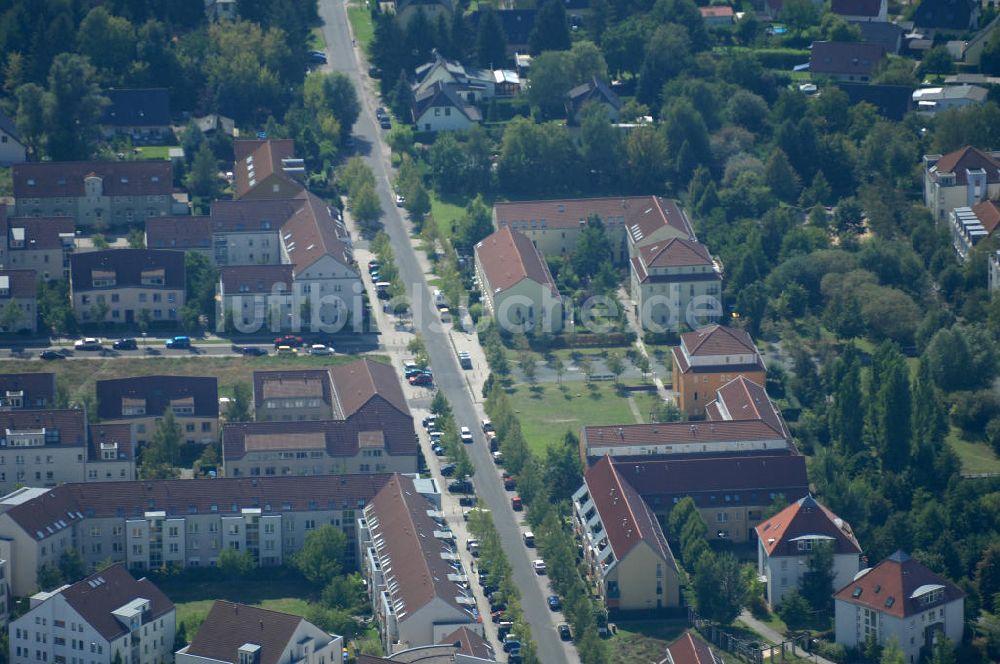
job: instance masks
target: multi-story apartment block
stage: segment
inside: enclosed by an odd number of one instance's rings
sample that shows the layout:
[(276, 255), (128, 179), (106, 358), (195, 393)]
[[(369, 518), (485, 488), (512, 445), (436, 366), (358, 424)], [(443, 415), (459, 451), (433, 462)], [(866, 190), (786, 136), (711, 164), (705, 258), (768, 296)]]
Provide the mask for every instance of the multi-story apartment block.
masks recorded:
[(140, 447), (152, 436), (158, 423), (168, 409), (172, 411), (181, 430), (184, 442), (205, 444), (218, 441), (218, 422), (219, 414), (217, 378), (209, 377), (149, 375), (97, 381), (96, 390), (98, 405), (98, 417), (102, 422), (126, 424), (130, 426), (132, 440)]
[(390, 657), (381, 657), (362, 655), (358, 657), (358, 664), (387, 664), (413, 662), (425, 662), (429, 664), (495, 664), (497, 660), (492, 645), (477, 632), (463, 626), (439, 640), (437, 645), (420, 646), (395, 652)]
[(990, 237), (1000, 225), (1000, 207), (994, 200), (985, 200), (971, 207), (964, 206), (953, 209), (948, 214), (949, 229), (951, 233), (953, 245), (957, 253), (962, 260), (967, 260), (972, 249), (980, 242)]
[(52, 487), (60, 483), (84, 481), (86, 461), (88, 450), (88, 430), (85, 410), (24, 410), (0, 411), (0, 491), (10, 492), (17, 486)]
[(299, 616), (269, 610), (259, 607), (219, 600), (215, 602), (191, 643), (176, 652), (175, 664), (337, 664), (342, 660), (343, 638), (326, 632)]
[(675, 237), (660, 243), (645, 245), (630, 259), (631, 293), (643, 329), (652, 331), (677, 330), (682, 324), (692, 326), (721, 318), (722, 269), (705, 246), (695, 240)]
[(222, 478), (214, 480), (153, 480), (108, 483), (64, 484), (51, 489), (22, 488), (0, 499), (0, 551), (8, 550), (13, 595), (23, 596), (36, 591), (37, 571), (44, 565), (56, 565), (63, 552), (75, 547), (90, 568), (109, 558), (133, 569), (154, 569), (166, 566), (214, 566), (223, 547), (249, 552), (258, 566), (276, 566), (302, 547), (306, 536), (317, 527), (328, 524), (341, 528), (349, 541), (344, 563), (349, 568), (355, 565), (356, 540), (355, 536), (356, 516), (392, 476), (385, 474), (357, 475), (300, 477)]
[(34, 333), (37, 328), (37, 273), (33, 270), (0, 270), (0, 330), (8, 333), (25, 332)]
[(175, 633), (175, 606), (155, 585), (145, 578), (136, 580), (123, 565), (114, 565), (79, 581), (50, 592), (40, 592), (31, 597), (29, 611), (10, 624), (9, 647), (11, 664), (35, 664), (39, 662), (107, 664), (117, 661), (132, 664), (166, 664), (172, 661), (172, 650)]
[(952, 210), (961, 207), (972, 207), (985, 200), (1000, 198), (1000, 151), (983, 151), (970, 145), (945, 155), (924, 155), (924, 202), (938, 221), (945, 221)]
[(415, 472), (417, 468), (417, 441), (412, 418), (395, 371), (391, 366), (367, 359), (319, 370), (254, 372), (254, 388), (257, 422), (227, 424), (223, 431), (223, 461), (225, 474), (230, 477), (284, 475), (304, 475), (383, 472)]
[(672, 349), (672, 373), (673, 389), (678, 406), (684, 415), (690, 418), (700, 418), (719, 388), (739, 376), (743, 376), (759, 385), (765, 385), (766, 368), (758, 350), (749, 334), (742, 330), (715, 325), (711, 325), (681, 335), (681, 343)]
[(4, 410), (13, 409), (41, 409), (54, 407), (56, 400), (56, 377), (54, 373), (39, 372), (37, 373), (10, 373), (0, 374), (0, 409)]
[(780, 499), (795, 501), (809, 492), (805, 457), (800, 455), (765, 455), (731, 456), (725, 454), (720, 456), (692, 457), (666, 460), (612, 459), (618, 474), (639, 493), (660, 520), (664, 523), (674, 505), (686, 497), (691, 497), (706, 526), (706, 537), (738, 543), (753, 541), (755, 535), (754, 528), (760, 522), (765, 511)]
[(212, 228), (211, 217), (206, 215), (173, 215), (148, 217), (145, 222), (145, 244), (148, 249), (165, 249), (183, 251), (197, 251), (214, 260), (214, 255), (212, 243)]
[(152, 322), (176, 322), (185, 303), (186, 283), (183, 252), (177, 251), (138, 249), (116, 249), (73, 254), (70, 259), (71, 270), (70, 283), (72, 304), (78, 320), (87, 323), (114, 323), (135, 324), (146, 309)]
[(924, 656), (929, 656), (934, 645), (945, 637), (953, 644), (961, 643), (965, 629), (964, 616), (964, 592), (952, 583), (934, 573), (902, 551), (898, 551), (874, 567), (862, 571), (834, 595), (836, 641), (848, 648), (860, 648), (870, 637), (883, 646), (895, 638), (903, 651), (906, 664), (916, 664)]
[(823, 544), (831, 546), (833, 557), (833, 576), (830, 592), (842, 587), (852, 580), (861, 568), (862, 550), (849, 524), (817, 501), (810, 495), (806, 495), (756, 527), (758, 547), (758, 574), (766, 580), (766, 600), (772, 608), (778, 606), (786, 593), (798, 589), (803, 575), (808, 569), (808, 559), (814, 548)]
[(287, 139), (269, 139), (267, 140), (238, 140), (234, 142), (235, 163), (234, 174), (234, 193), (236, 199), (290, 199), (305, 189), (304, 181), (307, 175), (304, 160), (294, 157), (294, 141)]
[(105, 91), (110, 103), (104, 110), (103, 115), (98, 123), (105, 138), (110, 139), (116, 136), (123, 136), (129, 138), (133, 144), (140, 145), (147, 144), (160, 145), (173, 143), (174, 137), (171, 125), (169, 91), (165, 88), (112, 88)]
[[(0, 629), (6, 629), (8, 625), (10, 616), (10, 605), (13, 599), (10, 590), (8, 578), (9, 574), (9, 567), (8, 562), (5, 557), (0, 557)], [(1, 545), (0, 549), (4, 549)]]
[[(464, 568), (457, 553), (453, 535), (440, 511), (440, 496), (435, 494), (429, 498), (412, 478), (394, 474), (365, 509), (358, 521), (358, 550), (372, 605), (375, 621), (380, 633), (385, 652), (390, 654), (414, 647), (437, 644), (446, 636), (463, 626), (481, 633), (482, 624)], [(430, 489), (436, 491), (436, 482), (423, 482), (431, 485)]]
[(584, 483), (573, 496), (574, 526), (583, 547), (588, 579), (607, 609), (632, 610), (648, 610), (679, 606), (680, 599), (679, 580), (675, 560), (654, 513), (634, 488), (622, 478), (609, 457), (605, 457), (585, 472)]
[(544, 258), (534, 244), (522, 233), (506, 225), (478, 243), (475, 248), (475, 266), (483, 302), (502, 330), (510, 332), (528, 331), (536, 329), (550, 334), (562, 331), (563, 315), (562, 301), (555, 283)]
[(18, 164), (13, 167), (13, 181), (16, 215), (26, 217), (71, 217), (76, 225), (90, 227), (100, 223), (115, 226), (125, 226), (148, 217), (174, 213), (172, 170), (170, 161), (145, 161), (35, 162)]
[(271, 264), (263, 265), (229, 266), (220, 268), (218, 289), (219, 315), (228, 330), (256, 332), (262, 324), (268, 329), (283, 330), (301, 329), (309, 321), (303, 317), (302, 299), (294, 294), (294, 269), (292, 265)]
[(89, 425), (90, 438), (85, 481), (132, 481), (136, 479), (135, 446), (132, 442), (132, 426), (126, 423), (101, 423)]
[(6, 206), (0, 216), (0, 269), (26, 269), (35, 270), (39, 278), (50, 279), (69, 278), (69, 257), (75, 248), (75, 236), (73, 219), (69, 217), (36, 218), (30, 217), (6, 217)]

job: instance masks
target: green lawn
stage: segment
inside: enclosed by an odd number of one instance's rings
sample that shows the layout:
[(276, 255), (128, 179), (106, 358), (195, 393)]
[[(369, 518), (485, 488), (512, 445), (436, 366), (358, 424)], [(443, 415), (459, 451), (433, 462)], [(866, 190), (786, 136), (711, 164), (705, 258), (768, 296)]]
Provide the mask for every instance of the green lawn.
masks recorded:
[(946, 440), (962, 461), (962, 472), (966, 474), (993, 473), (1000, 473), (1000, 460), (993, 451), (986, 443), (966, 440), (962, 438), (960, 430), (951, 426), (951, 430)]
[(452, 225), (465, 214), (464, 207), (441, 200), (437, 192), (429, 191), (431, 198), (431, 213), (435, 222), (438, 226), (441, 237), (446, 238), (450, 238)]
[[(543, 453), (546, 448), (557, 441), (569, 430), (578, 435), (583, 425), (597, 425), (634, 424), (636, 420), (629, 407), (626, 399), (618, 395), (613, 382), (588, 383), (581, 381), (571, 381), (559, 385), (555, 383), (539, 383), (533, 386), (518, 384), (510, 395), (511, 403), (520, 420), (525, 438), (530, 448), (537, 453)], [(637, 404), (644, 419), (648, 414), (648, 408), (641, 401)]]
[(686, 626), (686, 621), (650, 620), (646, 621), (615, 621), (617, 633), (609, 642), (612, 664), (632, 664), (636, 662), (656, 662), (662, 659), (666, 646), (682, 634)]
[(226, 579), (217, 574), (210, 576), (200, 571), (196, 575), (188, 572), (172, 576), (157, 576), (153, 581), (175, 603), (177, 610), (177, 624), (184, 622), (188, 639), (192, 639), (211, 608), (216, 599), (220, 599), (261, 606), (267, 609), (304, 616), (308, 606), (308, 599), (312, 599), (316, 588), (295, 572), (279, 568), (263, 572), (251, 579)]
[(140, 159), (169, 159), (169, 150), (174, 147), (180, 147), (178, 146), (144, 146), (135, 148), (136, 152), (136, 157)]
[(352, 2), (348, 7), (348, 14), (354, 36), (360, 43), (366, 52), (374, 36), (374, 27), (372, 22), (371, 15), (366, 6), (363, 2), (359, 4)]
[(309, 48), (312, 50), (325, 50), (326, 44), (322, 29), (319, 27), (313, 27), (310, 34)]

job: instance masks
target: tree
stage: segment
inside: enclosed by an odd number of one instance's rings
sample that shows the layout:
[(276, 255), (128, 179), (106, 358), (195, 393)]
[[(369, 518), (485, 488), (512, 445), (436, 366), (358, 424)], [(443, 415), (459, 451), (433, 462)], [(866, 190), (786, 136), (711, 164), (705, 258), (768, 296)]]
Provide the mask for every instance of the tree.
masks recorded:
[(684, 26), (674, 23), (667, 23), (657, 28), (645, 48), (645, 54), (639, 74), (637, 97), (643, 103), (651, 105), (658, 104), (664, 83), (683, 72), (688, 66), (691, 57), (692, 45), (688, 31)]
[(11, 299), (7, 305), (3, 307), (0, 313), (0, 329), (9, 333), (16, 332), (21, 326), (22, 321), (25, 317), (25, 312), (22, 306), (15, 300)]
[(984, 608), (995, 611), (997, 595), (1000, 591), (1000, 543), (993, 543), (986, 548), (976, 566), (975, 575), (976, 587), (983, 602)]
[(785, 153), (779, 148), (775, 148), (765, 166), (765, 181), (775, 195), (784, 202), (792, 202), (797, 201), (801, 187), (798, 175), (791, 166)]
[(544, 51), (555, 50), (569, 50), (571, 43), (568, 22), (564, 3), (559, 0), (548, 0), (539, 9), (534, 23), (534, 27), (529, 37), (529, 47), (532, 54), (537, 55)]
[(807, 561), (807, 569), (801, 578), (800, 587), (801, 594), (815, 612), (828, 612), (832, 606), (832, 597), (834, 577), (833, 567), (834, 563), (832, 546), (827, 542), (814, 542)]
[(831, 437), (840, 453), (847, 455), (860, 451), (863, 446), (864, 412), (862, 405), (863, 400), (861, 384), (860, 362), (853, 344), (847, 347), (841, 360), (839, 375), (836, 381), (836, 390), (833, 403), (829, 412)]
[(111, 15), (105, 7), (98, 6), (91, 9), (81, 22), (77, 34), (78, 53), (87, 57), (97, 67), (107, 70), (113, 76), (121, 76), (135, 57), (137, 38), (135, 28), (128, 19)]
[(739, 615), (747, 593), (746, 581), (738, 561), (729, 553), (718, 556), (709, 553), (701, 556), (695, 564), (695, 571), (693, 584), (697, 601), (697, 605), (701, 616), (723, 625), (728, 625)]
[(471, 252), (472, 248), (480, 241), (492, 232), (492, 215), (491, 210), (486, 204), (481, 195), (477, 195), (466, 206), (464, 215), (459, 219), (452, 239), (457, 249)]
[(184, 259), (185, 265), (187, 307), (191, 308), (195, 313), (196, 317), (204, 316), (211, 322), (216, 313), (215, 304), (215, 292), (218, 281), (218, 270), (208, 257), (197, 251), (190, 250), (185, 253)]
[(949, 74), (954, 72), (954, 61), (946, 46), (940, 45), (928, 50), (924, 55), (920, 63), (918, 70), (918, 76), (923, 77), (927, 74)]
[(341, 530), (331, 525), (323, 525), (307, 535), (301, 549), (292, 556), (292, 561), (296, 568), (310, 581), (317, 584), (325, 584), (338, 574), (341, 568), (341, 563), (347, 544), (346, 536)]
[(233, 388), (233, 396), (226, 406), (225, 415), (226, 422), (248, 422), (252, 420), (251, 400), (252, 396), (250, 387), (245, 381), (240, 381), (235, 384)]
[(61, 554), (58, 563), (58, 567), (64, 583), (73, 583), (82, 578), (85, 574), (85, 565), (79, 550), (74, 547), (70, 547)]
[(609, 353), (606, 359), (606, 365), (608, 369), (615, 377), (615, 382), (618, 382), (622, 373), (624, 373), (625, 365), (623, 358), (619, 353)]
[(507, 39), (499, 18), (491, 8), (488, 8), (480, 15), (475, 47), (477, 63), (481, 67), (492, 69), (499, 66), (506, 60), (506, 51)]
[(908, 464), (910, 456), (911, 429), (911, 404), (909, 374), (904, 358), (896, 345), (885, 341), (878, 349), (870, 383), (870, 400), (871, 406), (869, 424), (873, 442), (885, 469), (899, 472)]
[(45, 591), (50, 591), (62, 585), (63, 579), (58, 566), (49, 563), (45, 563), (37, 570), (36, 580), (40, 590)]
[(144, 447), (141, 452), (139, 474), (142, 479), (166, 479), (176, 477), (178, 473), (176, 467), (180, 454), (180, 445), (182, 438), (182, 432), (180, 426), (177, 422), (172, 409), (168, 408), (158, 423), (149, 441)]
[(781, 20), (787, 23), (795, 29), (800, 31), (813, 26), (819, 22), (819, 8), (809, 0), (791, 0), (783, 4), (779, 16)]
[(207, 143), (202, 143), (195, 155), (190, 168), (185, 178), (185, 185), (193, 195), (207, 201), (213, 200), (217, 196), (219, 189), (219, 183), (217, 161), (211, 148)]
[(906, 659), (896, 636), (892, 636), (884, 646), (879, 660), (879, 664), (905, 664)]
[(368, 225), (372, 224), (378, 220), (382, 213), (381, 205), (373, 187), (368, 184), (364, 184), (351, 198), (352, 206), (352, 213), (361, 225)]
[(664, 133), (651, 126), (643, 125), (630, 132), (625, 140), (625, 155), (627, 167), (628, 179), (634, 191), (645, 193), (660, 191), (664, 186), (670, 167), (670, 155), (668, 143)]
[(602, 263), (610, 259), (610, 246), (603, 223), (598, 216), (594, 215), (588, 218), (586, 226), (580, 234), (571, 257), (571, 263), (576, 274), (583, 278), (589, 278), (596, 274)]
[(307, 76), (303, 90), (303, 102), (306, 108), (316, 113), (332, 112), (338, 123), (340, 132), (339, 142), (349, 137), (360, 113), (361, 107), (356, 90), (347, 75), (342, 72), (327, 72), (314, 71)]
[(145, 236), (143, 231), (138, 228), (131, 228), (127, 237), (127, 241), (130, 248), (139, 249), (145, 249)]
[(217, 567), (223, 575), (232, 578), (238, 578), (245, 577), (251, 574), (256, 566), (253, 558), (249, 551), (245, 551), (241, 552), (231, 547), (227, 546), (220, 551), (217, 561)]
[(789, 629), (795, 630), (804, 628), (809, 624), (811, 609), (810, 604), (798, 591), (794, 589), (784, 595), (777, 612), (782, 621), (786, 624)]

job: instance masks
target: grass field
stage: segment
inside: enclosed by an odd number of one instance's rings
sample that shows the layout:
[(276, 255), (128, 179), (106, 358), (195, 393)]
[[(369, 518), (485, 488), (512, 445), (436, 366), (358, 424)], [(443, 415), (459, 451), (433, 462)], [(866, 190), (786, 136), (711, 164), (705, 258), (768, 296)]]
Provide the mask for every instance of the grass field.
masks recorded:
[[(198, 376), (217, 376), (221, 395), (231, 394), (233, 385), (239, 382), (251, 383), (253, 371), (262, 370), (317, 368), (344, 363), (358, 359), (353, 355), (337, 355), (326, 357), (301, 356), (292, 358), (271, 356), (256, 358), (246, 358), (235, 355), (229, 356), (191, 357), (115, 358), (46, 362), (22, 360), (5, 360), (0, 363), (3, 372), (52, 372), (56, 374), (57, 384), (68, 389), (71, 399), (79, 399), (84, 393), (93, 395), (96, 381), (110, 379), (152, 374)], [(373, 359), (388, 363), (388, 357), (377, 355), (367, 355)]]
[(173, 147), (180, 147), (178, 146), (144, 146), (135, 148), (137, 152), (137, 158), (146, 159), (169, 159), (169, 150)]
[(176, 605), (178, 626), (182, 621), (186, 627), (188, 639), (192, 639), (211, 608), (216, 599), (220, 599), (261, 606), (267, 609), (299, 615), (304, 615), (308, 607), (308, 600), (314, 599), (315, 586), (296, 573), (281, 569), (269, 570), (251, 579), (226, 579), (217, 574), (211, 577), (202, 574), (194, 575), (187, 573), (171, 576), (156, 577), (155, 583)]
[(686, 626), (686, 621), (650, 620), (646, 621), (616, 621), (617, 633), (609, 642), (612, 664), (631, 664), (635, 662), (657, 662), (663, 658), (666, 646), (683, 632)]
[(321, 27), (313, 27), (310, 33), (309, 49), (314, 50), (324, 50), (326, 47), (326, 43)]
[(1000, 460), (986, 442), (970, 441), (962, 438), (961, 432), (953, 426), (946, 440), (962, 461), (962, 470), (964, 474), (1000, 473)]
[[(568, 430), (578, 435), (583, 425), (597, 425), (633, 424), (637, 422), (626, 399), (619, 396), (613, 382), (586, 383), (582, 381), (555, 383), (539, 383), (533, 386), (518, 384), (510, 395), (511, 404), (520, 420), (525, 438), (530, 448), (537, 453), (543, 453), (548, 446), (558, 441)], [(649, 411), (649, 395), (636, 396), (639, 412), (645, 418)]]
[(429, 192), (431, 195), (431, 213), (442, 238), (450, 238), (452, 225), (465, 214), (464, 208), (458, 205), (441, 200), (436, 192)]
[(352, 2), (348, 7), (348, 15), (354, 37), (362, 46), (367, 52), (374, 35), (374, 28), (370, 13), (367, 8), (365, 2)]

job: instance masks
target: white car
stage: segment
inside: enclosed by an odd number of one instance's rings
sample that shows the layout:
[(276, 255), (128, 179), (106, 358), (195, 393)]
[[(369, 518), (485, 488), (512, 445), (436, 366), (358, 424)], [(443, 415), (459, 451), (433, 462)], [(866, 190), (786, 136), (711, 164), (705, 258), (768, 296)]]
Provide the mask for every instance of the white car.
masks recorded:
[(395, 197), (395, 203), (397, 207), (402, 207), (405, 203), (405, 198), (402, 194), (397, 194)]
[(532, 561), (532, 566), (537, 575), (541, 575), (545, 574), (546, 570), (546, 565), (544, 561), (540, 559), (535, 559), (537, 560)]
[(460, 437), (463, 443), (473, 443), (473, 437), (471, 431), (468, 427), (463, 426), (460, 430)]
[(325, 345), (321, 344), (312, 344), (309, 351), (311, 355), (321, 356), (325, 356), (332, 355), (335, 351), (333, 349)]
[(103, 347), (99, 338), (83, 338), (74, 342), (74, 348), (77, 350), (99, 350)]

